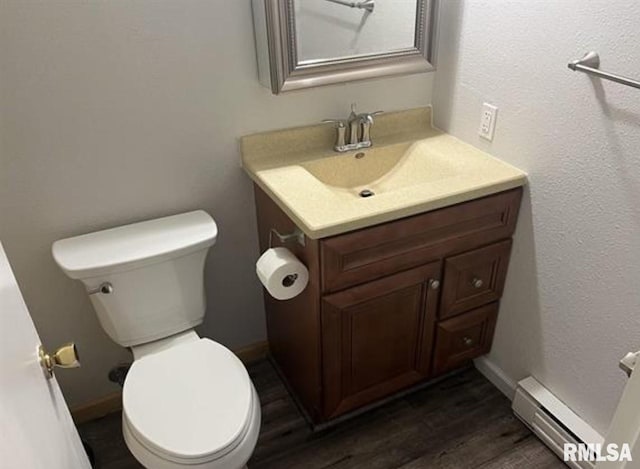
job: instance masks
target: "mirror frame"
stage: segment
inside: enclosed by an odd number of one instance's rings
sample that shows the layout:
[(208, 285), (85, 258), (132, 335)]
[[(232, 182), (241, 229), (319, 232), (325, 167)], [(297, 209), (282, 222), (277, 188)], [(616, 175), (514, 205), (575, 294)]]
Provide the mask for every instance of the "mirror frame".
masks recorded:
[(264, 0), (271, 87), (274, 94), (307, 88), (374, 78), (429, 72), (434, 70), (436, 0), (417, 0), (415, 35), (414, 46), (408, 49), (329, 60), (310, 60), (301, 65), (298, 61), (295, 18), (294, 13), (294, 0)]

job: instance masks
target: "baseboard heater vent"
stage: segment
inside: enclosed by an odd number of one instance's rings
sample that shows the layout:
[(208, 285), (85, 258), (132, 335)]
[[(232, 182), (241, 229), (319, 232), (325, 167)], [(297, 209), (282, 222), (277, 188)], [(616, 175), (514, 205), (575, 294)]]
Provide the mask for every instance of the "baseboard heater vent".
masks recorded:
[[(527, 425), (536, 435), (562, 459), (564, 444), (569, 443), (579, 444), (584, 443), (603, 443), (603, 438), (590, 426), (536, 380), (531, 376), (518, 383), (512, 407), (515, 415)], [(574, 469), (594, 469), (595, 464), (587, 461), (569, 461), (565, 464)]]

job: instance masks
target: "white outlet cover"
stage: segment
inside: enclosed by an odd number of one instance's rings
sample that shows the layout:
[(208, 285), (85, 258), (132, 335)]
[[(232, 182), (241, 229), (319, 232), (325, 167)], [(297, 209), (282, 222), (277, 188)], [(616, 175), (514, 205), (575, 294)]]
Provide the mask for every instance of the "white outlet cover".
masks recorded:
[(498, 108), (495, 106), (488, 103), (484, 103), (482, 107), (479, 132), (479, 136), (492, 142), (495, 132), (496, 122), (497, 118)]

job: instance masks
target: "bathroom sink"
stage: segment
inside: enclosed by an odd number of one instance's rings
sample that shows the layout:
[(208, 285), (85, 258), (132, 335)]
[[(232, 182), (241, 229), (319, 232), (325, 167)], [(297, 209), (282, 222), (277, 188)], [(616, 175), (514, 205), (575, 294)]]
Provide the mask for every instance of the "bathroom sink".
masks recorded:
[(408, 142), (382, 147), (376, 147), (340, 155), (329, 156), (303, 163), (300, 165), (320, 182), (335, 190), (345, 190), (355, 196), (362, 197), (369, 197), (374, 195), (453, 177), (466, 170), (455, 163), (454, 159), (429, 151), (428, 145), (419, 142)]
[(249, 176), (296, 224), (309, 238), (316, 239), (331, 236), (471, 200), (524, 185), (527, 179), (524, 172), (431, 126), (431, 112), (429, 108), (422, 108), (377, 116), (373, 147), (341, 153), (331, 150), (336, 132), (329, 126), (317, 125), (253, 135), (241, 138), (242, 164)]

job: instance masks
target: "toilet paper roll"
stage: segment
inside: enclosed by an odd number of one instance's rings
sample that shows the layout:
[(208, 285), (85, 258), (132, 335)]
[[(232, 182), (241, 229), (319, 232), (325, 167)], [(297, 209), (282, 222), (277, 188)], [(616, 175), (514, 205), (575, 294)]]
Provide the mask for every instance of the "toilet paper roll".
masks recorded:
[(305, 288), (308, 282), (309, 276), (308, 269), (287, 248), (281, 247), (269, 249), (263, 253), (256, 263), (256, 271), (260, 280), (271, 296), (279, 300), (287, 300), (293, 298), (301, 293)]

